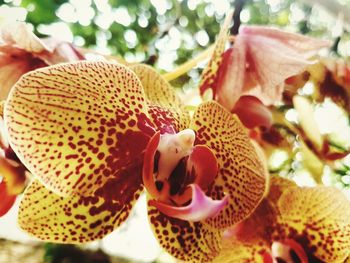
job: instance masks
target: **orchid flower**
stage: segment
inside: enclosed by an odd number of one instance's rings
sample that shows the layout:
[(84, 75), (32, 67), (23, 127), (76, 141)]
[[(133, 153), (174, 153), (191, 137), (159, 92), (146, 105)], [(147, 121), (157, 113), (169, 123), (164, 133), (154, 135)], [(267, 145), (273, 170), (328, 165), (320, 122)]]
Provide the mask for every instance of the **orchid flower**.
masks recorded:
[(26, 231), (42, 240), (65, 243), (82, 243), (102, 238), (126, 220), (133, 205), (145, 188), (147, 193), (149, 209), (148, 213), (151, 226), (161, 245), (172, 255), (182, 260), (201, 261), (212, 259), (219, 252), (222, 230), (248, 217), (262, 200), (266, 183), (266, 173), (263, 165), (239, 120), (215, 102), (208, 102), (200, 105), (191, 118), (168, 82), (152, 68), (142, 65), (137, 65), (130, 68), (114, 63), (85, 61), (42, 68), (25, 74), (12, 89), (6, 102), (4, 115), (11, 145), (19, 158), (36, 178), (26, 190), (20, 206), (19, 225)]
[(324, 101), (325, 97), (331, 98), (333, 102), (337, 104), (348, 112), (350, 112), (350, 67), (348, 63), (341, 59), (327, 58), (323, 58), (318, 64), (314, 65), (308, 69), (310, 74), (310, 78), (318, 88), (318, 91), (316, 95), (316, 101)]
[(284, 262), (291, 263), (295, 262), (306, 263), (328, 262), (337, 263), (343, 262), (350, 254), (350, 202), (340, 190), (332, 187), (299, 187), (289, 180), (281, 178), (273, 178), (269, 194), (250, 217), (226, 232), (223, 241), (223, 249), (214, 262), (222, 263), (233, 262), (275, 263)]
[(39, 39), (28, 27), (25, 23), (19, 22), (2, 25), (0, 29), (0, 100), (6, 99), (6, 98), (10, 89), (19, 78), (25, 73), (34, 69), (63, 62), (70, 62), (84, 58), (71, 44), (53, 38)]
[(230, 16), (228, 16), (219, 34), (212, 57), (202, 74), (202, 79), (200, 85), (200, 90), (202, 95), (209, 91), (213, 92), (213, 98), (230, 111), (237, 114), (246, 127), (251, 128), (258, 126), (262, 126), (269, 127), (272, 123), (272, 116), (267, 106), (275, 103), (281, 100), (285, 80), (290, 77), (300, 73), (306, 69), (306, 67), (313, 62), (309, 60), (323, 47), (327, 47), (331, 44), (327, 41), (316, 40), (305, 36), (284, 32), (280, 30), (267, 27), (257, 26), (241, 26), (239, 34), (234, 37), (234, 45), (225, 51), (226, 43), (228, 39), (228, 29), (230, 20)]

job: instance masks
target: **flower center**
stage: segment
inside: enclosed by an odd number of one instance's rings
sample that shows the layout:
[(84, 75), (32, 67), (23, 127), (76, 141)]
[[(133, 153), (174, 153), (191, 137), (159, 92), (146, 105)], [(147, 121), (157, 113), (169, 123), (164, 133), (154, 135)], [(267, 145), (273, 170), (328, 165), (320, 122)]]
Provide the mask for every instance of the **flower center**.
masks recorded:
[(208, 147), (204, 145), (194, 145), (195, 139), (195, 132), (190, 129), (186, 129), (174, 134), (164, 134), (156, 133), (151, 139), (146, 149), (143, 170), (143, 181), (146, 188), (153, 199), (172, 205), (180, 206), (190, 201), (192, 196), (192, 192), (190, 184), (197, 184), (201, 189), (205, 191), (215, 179), (218, 169), (216, 157)]
[(167, 134), (161, 135), (160, 141), (157, 150), (159, 153), (158, 167), (157, 180), (162, 181), (168, 179), (181, 160), (185, 157), (190, 155), (192, 151), (194, 144), (195, 138), (195, 134), (193, 130), (189, 129), (186, 129), (176, 134)]
[(308, 258), (304, 250), (300, 244), (295, 241), (291, 239), (290, 239), (285, 240), (280, 242), (276, 241), (272, 243), (271, 249), (271, 253), (272, 259), (274, 263), (308, 263)]

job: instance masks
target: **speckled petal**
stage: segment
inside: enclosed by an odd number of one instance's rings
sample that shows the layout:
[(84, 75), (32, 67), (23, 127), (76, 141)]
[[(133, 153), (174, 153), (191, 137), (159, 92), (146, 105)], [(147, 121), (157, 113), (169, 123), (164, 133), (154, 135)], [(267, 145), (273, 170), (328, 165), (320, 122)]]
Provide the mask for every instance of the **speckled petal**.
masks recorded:
[(214, 229), (200, 222), (193, 223), (169, 217), (159, 212), (156, 208), (149, 206), (148, 214), (152, 229), (161, 246), (169, 253), (178, 259), (181, 260), (193, 262), (206, 262), (212, 260), (219, 252), (221, 248), (221, 240), (222, 234), (220, 230)]
[(276, 207), (276, 203), (284, 191), (292, 187), (296, 186), (293, 182), (279, 177), (271, 177), (271, 185), (268, 197), (268, 199), (264, 199), (255, 210), (253, 214), (243, 221), (226, 230), (223, 237), (222, 248), (219, 255), (214, 262), (217, 263), (234, 263), (238, 262), (247, 263), (262, 263), (264, 259), (264, 254), (267, 258), (272, 243), (271, 238), (273, 230), (273, 226), (279, 215)]
[(44, 187), (37, 179), (26, 190), (20, 206), (18, 221), (21, 228), (30, 234), (44, 241), (60, 243), (80, 243), (87, 242), (102, 238), (106, 235), (111, 232), (124, 221), (128, 216), (133, 203), (140, 194), (140, 190), (135, 192), (132, 198), (126, 202), (118, 202), (108, 201), (98, 197), (82, 197), (75, 195), (67, 197), (60, 197)]
[(219, 167), (219, 172), (211, 188), (206, 194), (216, 200), (221, 200), (225, 195), (229, 195), (229, 202), (225, 209), (223, 209), (219, 215), (206, 221), (211, 226), (222, 228), (227, 228), (249, 216), (262, 200), (265, 189), (267, 175), (262, 162), (259, 158), (244, 129), (238, 118), (226, 110), (215, 102), (208, 102), (200, 105), (194, 115), (190, 128), (196, 131), (196, 140), (195, 144), (204, 144), (208, 146), (216, 156)]
[(278, 206), (281, 216), (276, 226), (276, 230), (273, 238), (283, 240), (283, 237), (294, 239), (316, 257), (326, 262), (343, 262), (349, 254), (350, 242), (350, 203), (345, 196), (340, 190), (329, 187), (317, 187), (312, 188), (293, 188), (289, 189), (282, 194), (278, 203)]
[[(75, 193), (88, 197), (98, 189), (102, 192), (108, 180), (112, 180), (111, 184), (118, 180), (119, 172), (128, 168), (135, 159), (139, 159), (147, 144), (150, 135), (145, 135), (145, 129), (148, 128), (147, 107), (141, 83), (133, 72), (124, 66), (118, 64), (102, 62), (84, 62), (61, 64), (37, 70), (24, 75), (11, 91), (5, 107), (4, 115), (9, 134), (10, 143), (19, 158), (34, 175), (48, 188), (58, 194), (64, 195)], [(130, 184), (135, 182), (131, 179)]]
[(206, 67), (202, 72), (201, 81), (199, 87), (202, 96), (208, 89), (212, 89), (215, 95), (216, 86), (215, 82), (217, 78), (218, 71), (222, 60), (222, 55), (225, 49), (226, 44), (229, 36), (229, 28), (232, 18), (233, 13), (231, 11), (226, 17), (216, 41), (214, 51), (211, 58)]
[(241, 242), (237, 240), (225, 240), (222, 245), (222, 249), (218, 257), (213, 260), (213, 263), (265, 263), (263, 256), (266, 251), (264, 245), (254, 244), (249, 243)]
[(163, 133), (165, 132), (170, 133), (178, 132), (188, 127), (190, 120), (189, 114), (182, 103), (180, 99), (177, 95), (174, 88), (155, 70), (151, 67), (142, 64), (131, 66), (131, 68), (139, 78), (143, 86), (149, 107), (149, 114), (155, 126)]

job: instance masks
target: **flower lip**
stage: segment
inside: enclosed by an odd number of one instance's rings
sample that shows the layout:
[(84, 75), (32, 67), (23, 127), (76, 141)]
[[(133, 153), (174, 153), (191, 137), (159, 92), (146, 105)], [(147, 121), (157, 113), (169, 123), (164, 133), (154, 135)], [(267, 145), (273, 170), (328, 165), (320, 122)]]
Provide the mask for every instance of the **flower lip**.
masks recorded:
[(156, 207), (159, 211), (171, 217), (193, 222), (198, 222), (210, 218), (214, 217), (227, 205), (229, 196), (226, 195), (223, 199), (219, 200), (214, 200), (206, 196), (202, 189), (196, 184), (191, 184), (190, 187), (192, 194), (191, 202), (188, 205), (180, 207), (170, 205), (154, 200), (150, 200), (149, 204)]

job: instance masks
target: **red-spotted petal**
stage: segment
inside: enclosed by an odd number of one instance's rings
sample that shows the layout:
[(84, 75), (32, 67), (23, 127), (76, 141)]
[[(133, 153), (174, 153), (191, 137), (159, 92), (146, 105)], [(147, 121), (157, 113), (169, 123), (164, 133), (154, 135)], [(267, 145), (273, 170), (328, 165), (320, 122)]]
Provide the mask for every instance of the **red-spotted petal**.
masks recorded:
[(229, 26), (232, 20), (233, 13), (231, 11), (226, 17), (216, 41), (214, 51), (211, 58), (206, 67), (202, 72), (201, 81), (199, 87), (202, 96), (208, 89), (212, 89), (215, 95), (217, 88), (217, 83), (216, 83), (218, 76), (219, 69), (221, 65), (222, 61), (222, 55), (225, 49), (226, 44), (229, 36)]
[[(242, 242), (234, 239), (232, 240), (224, 240), (222, 245), (222, 249), (220, 253), (212, 262), (215, 263), (273, 263), (273, 261), (264, 261), (264, 257), (269, 256), (268, 255), (266, 248), (263, 244), (255, 243), (250, 243)], [(265, 252), (267, 255), (265, 256)]]
[(211, 188), (206, 194), (216, 200), (222, 200), (226, 194), (229, 198), (228, 204), (219, 215), (205, 222), (215, 227), (226, 228), (242, 220), (252, 213), (262, 199), (264, 194), (266, 181), (266, 172), (263, 164), (250, 141), (240, 121), (232, 114), (215, 102), (208, 102), (200, 105), (194, 115), (190, 128), (196, 131), (196, 140), (195, 144), (205, 144), (212, 150), (217, 159), (219, 167), (219, 171)]
[(12, 195), (8, 193), (7, 187), (5, 182), (4, 180), (0, 182), (0, 217), (4, 216), (11, 208), (13, 205), (16, 199), (16, 195)]
[(204, 220), (215, 216), (227, 205), (228, 201), (228, 196), (226, 196), (221, 200), (214, 200), (206, 196), (202, 189), (196, 184), (190, 185), (192, 192), (192, 197), (191, 202), (188, 206), (180, 207), (170, 205), (154, 200), (149, 200), (149, 205), (156, 207), (159, 211), (168, 216), (187, 221), (196, 222)]
[(274, 240), (293, 239), (299, 243), (309, 255), (317, 258), (325, 262), (343, 262), (349, 254), (350, 240), (350, 203), (344, 194), (340, 190), (330, 187), (296, 188), (295, 187), (284, 191), (277, 203), (279, 211), (281, 215), (278, 219), (273, 238)]
[[(22, 162), (47, 187), (58, 194), (65, 195), (75, 193), (88, 196), (100, 189), (101, 194), (106, 191), (102, 187), (108, 183), (113, 186), (123, 171), (128, 170), (136, 158), (141, 161), (143, 152), (149, 139), (144, 127), (153, 128), (148, 125), (147, 108), (145, 97), (141, 84), (136, 75), (124, 66), (118, 64), (103, 62), (86, 62), (56, 65), (31, 72), (23, 76), (12, 89), (5, 106), (4, 118), (8, 129), (10, 144)], [(135, 176), (141, 176), (141, 168)], [(130, 180), (130, 185), (134, 184), (135, 180)]]
[(189, 127), (190, 117), (188, 112), (177, 95), (174, 89), (164, 78), (164, 77), (151, 67), (143, 64), (138, 64), (130, 67), (136, 74), (139, 78), (142, 84), (149, 107), (148, 109), (150, 118), (161, 133), (176, 133)]
[(170, 254), (180, 260), (195, 262), (206, 262), (212, 260), (219, 252), (221, 248), (221, 241), (222, 235), (221, 231), (210, 227), (200, 222), (191, 222), (169, 217), (159, 212), (157, 208), (149, 206), (148, 214), (152, 229), (161, 246)]
[(288, 180), (282, 178), (272, 177), (270, 191), (267, 199), (265, 198), (260, 204), (253, 214), (243, 221), (237, 224), (225, 231), (222, 243), (223, 247), (219, 255), (214, 262), (217, 263), (233, 263), (237, 262), (248, 263), (273, 263), (270, 253), (271, 251), (273, 226), (276, 221), (279, 214), (276, 208), (276, 203), (284, 191), (292, 187), (297, 187), (294, 183)]
[(137, 189), (129, 196), (122, 196), (123, 201), (116, 201), (108, 200), (96, 196), (84, 197), (73, 195), (66, 197), (59, 196), (46, 188), (39, 182), (36, 179), (26, 190), (21, 201), (18, 219), (19, 224), (21, 228), (30, 234), (44, 241), (60, 243), (83, 243), (102, 238), (111, 232), (123, 222), (125, 221), (129, 214), (134, 202), (139, 196), (142, 188)]
[[(269, 195), (263, 201), (251, 216), (242, 222), (232, 228), (224, 241), (223, 249), (219, 257), (229, 257), (230, 255), (234, 258), (240, 255), (244, 256), (251, 251), (250, 247), (261, 247), (261, 251), (266, 251), (275, 258), (280, 256), (287, 261), (290, 256), (289, 250), (292, 249), (302, 262), (306, 262), (306, 257), (309, 262), (343, 262), (348, 255), (350, 228), (349, 210), (350, 203), (346, 198), (338, 189), (327, 187), (302, 188), (285, 179), (279, 178), (280, 179), (272, 178), (272, 183)], [(248, 262), (255, 262), (256, 254), (252, 254)], [(241, 249), (240, 253), (237, 247)]]

